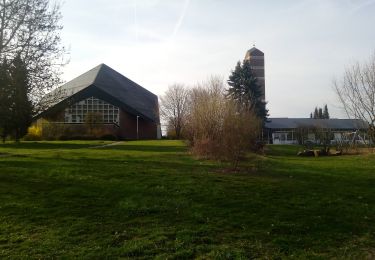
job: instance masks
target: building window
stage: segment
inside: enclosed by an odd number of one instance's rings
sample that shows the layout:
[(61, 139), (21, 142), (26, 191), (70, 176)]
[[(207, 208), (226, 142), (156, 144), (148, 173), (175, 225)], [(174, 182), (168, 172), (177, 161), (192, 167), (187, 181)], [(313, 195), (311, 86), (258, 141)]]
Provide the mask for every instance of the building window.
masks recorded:
[(96, 117), (100, 123), (112, 123), (119, 124), (119, 108), (108, 103), (104, 101), (94, 97), (90, 97), (90, 98), (80, 101), (70, 106), (65, 109), (65, 123), (85, 123), (86, 118), (90, 116)]

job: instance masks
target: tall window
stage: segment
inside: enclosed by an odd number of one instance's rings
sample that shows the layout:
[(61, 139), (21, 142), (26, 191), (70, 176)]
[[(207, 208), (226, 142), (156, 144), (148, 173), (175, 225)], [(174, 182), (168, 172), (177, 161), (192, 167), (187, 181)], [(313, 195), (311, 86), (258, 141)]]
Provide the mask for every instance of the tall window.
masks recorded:
[(84, 123), (86, 118), (89, 114), (97, 116), (101, 122), (106, 123), (114, 123), (119, 124), (119, 108), (99, 99), (94, 97), (90, 97), (90, 98), (80, 101), (70, 106), (65, 109), (65, 123)]

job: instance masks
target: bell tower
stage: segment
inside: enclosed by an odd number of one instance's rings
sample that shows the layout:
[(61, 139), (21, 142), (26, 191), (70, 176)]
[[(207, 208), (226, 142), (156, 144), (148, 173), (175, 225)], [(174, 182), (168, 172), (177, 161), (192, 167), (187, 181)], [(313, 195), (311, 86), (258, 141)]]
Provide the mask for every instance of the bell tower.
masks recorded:
[(257, 78), (257, 81), (262, 91), (262, 100), (265, 101), (265, 70), (264, 57), (264, 53), (258, 49), (257, 49), (254, 44), (253, 46), (254, 47), (247, 51), (244, 60), (248, 60), (250, 63), (250, 65), (255, 77)]

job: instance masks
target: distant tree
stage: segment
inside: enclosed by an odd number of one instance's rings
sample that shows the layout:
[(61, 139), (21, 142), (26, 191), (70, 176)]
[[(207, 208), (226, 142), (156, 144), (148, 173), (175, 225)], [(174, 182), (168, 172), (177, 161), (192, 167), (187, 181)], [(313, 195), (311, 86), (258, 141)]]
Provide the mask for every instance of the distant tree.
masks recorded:
[(356, 62), (346, 69), (341, 81), (335, 80), (334, 83), (334, 89), (338, 98), (347, 114), (351, 118), (361, 119), (368, 123), (369, 127), (369, 134), (373, 141), (375, 141), (375, 51), (368, 61), (362, 63)]
[(239, 61), (229, 77), (228, 83), (229, 87), (227, 91), (229, 97), (230, 97), (242, 106), (247, 107), (249, 111), (251, 111), (256, 114), (256, 116), (264, 122), (268, 115), (268, 111), (266, 108), (266, 102), (262, 98), (263, 94), (260, 86), (258, 85), (256, 77), (252, 71), (250, 63), (247, 59), (242, 62), (242, 65)]
[(188, 105), (189, 91), (184, 85), (180, 84), (174, 84), (169, 86), (166, 92), (161, 98), (161, 115), (164, 120), (169, 124), (169, 130), (173, 129), (177, 139), (180, 139), (183, 132), (188, 111)]
[(33, 112), (37, 112), (40, 99), (50, 89), (60, 83), (60, 69), (62, 65), (66, 63), (63, 58), (66, 51), (61, 45), (61, 41), (59, 33), (62, 27), (59, 23), (61, 17), (59, 4), (48, 0), (0, 0), (0, 60), (14, 60), (18, 55), (22, 59), (28, 71), (28, 79), (29, 85), (27, 93), (34, 105)]
[(312, 113), (310, 113), (310, 118), (319, 119), (329, 119), (329, 114), (327, 105), (324, 105), (324, 108), (319, 107), (315, 107), (314, 112)]
[(339, 99), (349, 117), (356, 118), (360, 118), (366, 121), (373, 126), (375, 125), (375, 52), (369, 61), (369, 62), (361, 64), (357, 62), (349, 67), (345, 72), (343, 77), (340, 82), (336, 80), (334, 83), (334, 88)]
[(8, 64), (7, 60), (4, 59), (0, 64), (0, 131), (1, 137), (3, 141), (4, 142), (10, 130), (10, 125), (11, 113), (10, 115), (11, 100), (10, 98), (12, 94), (11, 91), (11, 78), (9, 72), (9, 68), (10, 64)]
[(315, 119), (319, 118), (318, 108), (316, 106), (315, 108), (313, 118)]
[(323, 118), (323, 112), (322, 108), (319, 108), (318, 111), (318, 118), (321, 119)]
[(31, 87), (29, 81), (29, 77), (28, 70), (24, 62), (19, 55), (13, 60), (9, 70), (11, 78), (11, 92), (10, 90), (11, 95), (9, 98), (11, 102), (9, 110), (11, 118), (9, 119), (10, 123), (10, 130), (13, 134), (16, 141), (18, 142), (22, 136), (24, 136), (27, 132), (27, 130), (31, 124), (32, 120), (32, 103), (29, 98), (28, 94)]
[(325, 119), (329, 119), (330, 117), (328, 110), (327, 104), (325, 104), (323, 110), (323, 118)]

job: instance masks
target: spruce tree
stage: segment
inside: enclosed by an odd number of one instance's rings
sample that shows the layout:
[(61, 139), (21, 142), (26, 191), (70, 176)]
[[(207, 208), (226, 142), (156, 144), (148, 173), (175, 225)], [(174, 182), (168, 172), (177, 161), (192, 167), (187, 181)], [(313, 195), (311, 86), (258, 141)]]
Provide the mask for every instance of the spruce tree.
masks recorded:
[(318, 109), (319, 108), (315, 107), (313, 118), (316, 119), (320, 118), (319, 117), (319, 114)]
[(323, 118), (325, 119), (329, 119), (330, 118), (328, 110), (327, 104), (325, 104), (323, 110)]
[(32, 119), (32, 104), (28, 96), (30, 90), (30, 86), (27, 67), (19, 55), (18, 54), (13, 61), (11, 66), (9, 70), (11, 78), (11, 93), (10, 102), (11, 100), (10, 109), (10, 114), (11, 118), (10, 123), (10, 129), (12, 132), (17, 143), (23, 135), (24, 136), (27, 132), (28, 127), (31, 125)]
[(9, 72), (9, 66), (8, 61), (4, 59), (0, 64), (0, 132), (3, 142), (5, 142), (6, 137), (8, 134), (10, 130), (11, 110), (10, 112), (11, 103), (11, 99), (10, 98), (12, 94), (11, 91), (11, 80)]
[(328, 119), (330, 118), (327, 105), (326, 106), (325, 104), (323, 109), (320, 107), (315, 107), (314, 112), (312, 113), (310, 113), (310, 118), (319, 119)]
[(241, 106), (245, 106), (250, 110), (254, 110), (255, 114), (261, 119), (265, 121), (268, 115), (268, 111), (266, 108), (266, 102), (262, 98), (263, 94), (261, 88), (257, 83), (257, 79), (253, 73), (251, 67), (250, 62), (246, 60), (242, 61), (242, 65), (239, 61), (229, 77), (228, 83), (229, 87), (228, 92), (228, 96), (239, 103)]
[(319, 108), (318, 111), (318, 118), (321, 119), (323, 118), (323, 115), (322, 108)]

